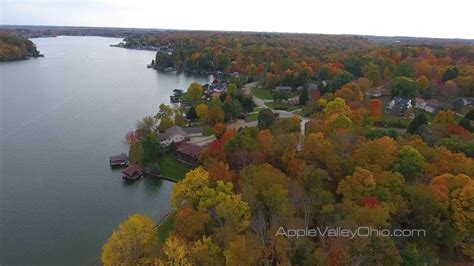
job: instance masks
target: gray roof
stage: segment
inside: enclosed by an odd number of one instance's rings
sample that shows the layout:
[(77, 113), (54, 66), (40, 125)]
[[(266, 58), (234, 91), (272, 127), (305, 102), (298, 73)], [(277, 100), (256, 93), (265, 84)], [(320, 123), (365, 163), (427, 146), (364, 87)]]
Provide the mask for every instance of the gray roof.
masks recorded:
[(286, 86), (276, 86), (274, 90), (277, 91), (291, 91), (292, 89), (292, 87)]
[(182, 135), (186, 137), (190, 135), (191, 134), (202, 134), (204, 130), (200, 127), (193, 127), (185, 128), (178, 126), (174, 125), (163, 133), (158, 133), (157, 136), (159, 140), (166, 139), (172, 136), (177, 134)]
[(315, 83), (309, 83), (308, 86), (308, 90), (319, 90), (318, 85)]

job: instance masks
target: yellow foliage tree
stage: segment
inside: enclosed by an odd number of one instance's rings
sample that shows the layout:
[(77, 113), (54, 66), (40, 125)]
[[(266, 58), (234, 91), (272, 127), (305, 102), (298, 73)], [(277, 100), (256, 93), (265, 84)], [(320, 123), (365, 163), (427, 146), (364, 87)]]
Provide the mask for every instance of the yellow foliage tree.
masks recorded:
[(126, 221), (119, 225), (119, 227), (112, 235), (104, 246), (101, 257), (102, 261), (104, 265), (141, 265), (150, 263), (156, 258), (157, 248), (157, 235), (155, 229), (156, 225), (154, 221), (145, 215), (136, 214), (129, 217)]
[(193, 82), (195, 83), (191, 83), (187, 90), (188, 96), (193, 100), (198, 100), (201, 98), (203, 91), (203, 87), (201, 84), (197, 83)]
[(170, 235), (166, 241), (163, 250), (168, 259), (169, 265), (192, 265), (192, 261), (191, 263), (189, 248), (186, 242), (180, 238), (174, 235)]
[(207, 117), (208, 111), (208, 106), (206, 104), (202, 103), (196, 107), (196, 115), (201, 119), (205, 119)]

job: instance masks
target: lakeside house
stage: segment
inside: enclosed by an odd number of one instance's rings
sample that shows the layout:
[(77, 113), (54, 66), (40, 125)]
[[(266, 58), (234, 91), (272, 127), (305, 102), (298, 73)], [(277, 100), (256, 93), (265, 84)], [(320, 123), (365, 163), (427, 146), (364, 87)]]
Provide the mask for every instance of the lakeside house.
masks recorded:
[(165, 131), (165, 132), (157, 134), (157, 137), (161, 144), (166, 145), (168, 145), (172, 143), (176, 143), (189, 140), (192, 137), (202, 136), (203, 134), (203, 129), (200, 127), (195, 127), (185, 128), (178, 126), (175, 125), (170, 128)]
[(214, 135), (210, 136), (206, 136), (194, 137), (188, 141), (183, 141), (176, 144), (175, 159), (194, 166), (198, 164), (198, 159), (201, 152), (211, 144), (216, 141), (216, 137)]
[(219, 82), (218, 80), (214, 80), (211, 84), (207, 84), (203, 85), (204, 91), (203, 99), (207, 100), (208, 101), (212, 100), (214, 94), (220, 95), (221, 94), (227, 92), (227, 83), (223, 82)]
[(438, 111), (440, 107), (440, 103), (435, 99), (425, 100), (421, 98), (415, 98), (415, 108), (417, 108), (425, 111), (430, 113), (434, 113)]
[(203, 146), (201, 146), (195, 143), (187, 142), (184, 141), (177, 144), (177, 148), (175, 152), (175, 158), (179, 161), (195, 166), (198, 164), (198, 159), (200, 154), (204, 149), (207, 145)]

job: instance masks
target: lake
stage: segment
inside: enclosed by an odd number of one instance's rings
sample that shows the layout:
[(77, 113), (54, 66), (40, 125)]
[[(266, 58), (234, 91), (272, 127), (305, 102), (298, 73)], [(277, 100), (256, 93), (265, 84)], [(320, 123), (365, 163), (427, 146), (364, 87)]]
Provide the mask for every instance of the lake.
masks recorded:
[(133, 129), (137, 120), (147, 115), (154, 115), (161, 103), (168, 103), (173, 89), (186, 89), (191, 82), (208, 82), (211, 77), (169, 73), (161, 73), (145, 67), (154, 58), (155, 52), (123, 49), (108, 46), (122, 41), (117, 38), (89, 37), (61, 37), (31, 39), (45, 57), (16, 62), (0, 63), (0, 141), (0, 170), (1, 242), (0, 265), (84, 265), (97, 263), (104, 243), (118, 224), (134, 213), (145, 213), (157, 221), (169, 207), (173, 184), (147, 177), (131, 184), (122, 182), (120, 170), (112, 170), (108, 164), (108, 156), (128, 151), (124, 141), (125, 133)]

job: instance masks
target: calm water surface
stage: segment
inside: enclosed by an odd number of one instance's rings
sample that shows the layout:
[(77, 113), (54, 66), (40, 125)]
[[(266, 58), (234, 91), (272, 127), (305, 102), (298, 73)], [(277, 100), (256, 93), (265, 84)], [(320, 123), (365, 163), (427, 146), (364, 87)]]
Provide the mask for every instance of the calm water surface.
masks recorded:
[(209, 78), (205, 77), (158, 73), (145, 67), (154, 56), (154, 52), (130, 50), (108, 47), (122, 40), (115, 38), (89, 37), (59, 37), (32, 39), (46, 57), (17, 62), (0, 63), (0, 174), (0, 232), (1, 240), (0, 265), (84, 265), (97, 263), (103, 244), (116, 226), (133, 213), (145, 213), (157, 220), (169, 208), (172, 183), (146, 178), (132, 184), (122, 182), (119, 170), (111, 170), (108, 165), (108, 156), (126, 151), (126, 146), (123, 142), (125, 133), (133, 128), (138, 118), (157, 113), (159, 104), (169, 102), (169, 96), (174, 88), (185, 89), (192, 81), (207, 82)]

